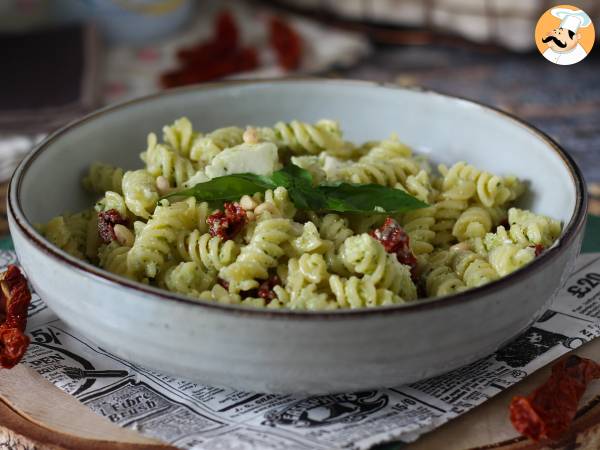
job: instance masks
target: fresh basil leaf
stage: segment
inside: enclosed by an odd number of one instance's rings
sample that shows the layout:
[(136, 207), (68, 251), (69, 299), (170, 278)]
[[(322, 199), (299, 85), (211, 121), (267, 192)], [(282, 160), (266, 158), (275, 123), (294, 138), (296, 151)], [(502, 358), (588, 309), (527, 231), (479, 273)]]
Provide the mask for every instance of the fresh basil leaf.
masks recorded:
[(296, 187), (288, 191), (291, 199), (297, 208), (318, 211), (325, 210), (328, 203), (326, 196), (313, 187)]
[(263, 192), (269, 189), (275, 189), (278, 185), (274, 183), (270, 177), (246, 173), (222, 176), (214, 178), (206, 182), (199, 183), (188, 189), (171, 193), (163, 198), (167, 198), (176, 196), (195, 197), (200, 201), (231, 201), (238, 200), (244, 195), (252, 195), (258, 192)]
[(428, 205), (405, 192), (399, 189), (395, 189), (376, 184), (353, 184), (341, 182), (334, 185), (321, 185), (315, 189), (325, 196), (327, 200), (326, 210), (341, 212), (364, 213), (401, 213), (416, 209), (427, 207)]
[(308, 171), (293, 164), (288, 164), (281, 169), (273, 173), (271, 177), (272, 181), (279, 186), (285, 187), (287, 189), (302, 188), (312, 188), (312, 175)]
[(197, 184), (191, 188), (170, 194), (163, 198), (178, 196), (195, 196), (199, 201), (218, 202), (239, 200), (243, 195), (250, 195), (279, 187), (285, 187), (288, 191), (290, 198), (297, 208), (318, 211), (331, 211), (363, 214), (384, 213), (400, 213), (429, 206), (404, 191), (375, 184), (352, 184), (344, 182), (335, 182), (313, 188), (311, 172), (290, 163), (270, 176), (264, 176), (247, 173), (228, 175), (212, 179), (206, 182)]
[(324, 206), (326, 202), (322, 194), (315, 190), (312, 186), (312, 175), (306, 170), (292, 164), (285, 166), (280, 170), (273, 173), (272, 178), (275, 183), (286, 188), (291, 199), (297, 208), (302, 209), (310, 209), (317, 210)]

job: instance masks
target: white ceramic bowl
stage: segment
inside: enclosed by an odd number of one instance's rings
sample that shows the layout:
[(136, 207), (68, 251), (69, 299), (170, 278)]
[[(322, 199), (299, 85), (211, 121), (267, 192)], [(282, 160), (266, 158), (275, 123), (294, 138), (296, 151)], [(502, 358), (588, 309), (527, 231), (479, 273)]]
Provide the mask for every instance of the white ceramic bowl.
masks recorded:
[[(586, 211), (586, 196), (581, 175), (571, 158), (543, 133), (503, 113), (469, 101), (429, 92), (363, 82), (328, 80), (297, 80), (223, 83), (175, 90), (100, 110), (58, 131), (38, 146), (19, 166), (10, 184), (8, 217), (16, 251), (37, 292), (63, 320), (107, 350), (133, 362), (211, 385), (223, 385), (254, 391), (313, 393), (356, 390), (396, 385), (439, 374), (485, 356), (519, 333), (544, 311), (569, 272), (580, 249)], [(464, 160), (499, 174), (512, 173), (529, 182), (529, 193), (521, 205), (564, 221), (564, 232), (558, 243), (528, 266), (496, 282), (439, 300), (424, 300), (402, 306), (318, 313), (261, 310), (196, 301), (118, 277), (74, 258), (47, 242), (32, 226), (66, 210), (75, 211), (90, 205), (91, 200), (80, 187), (80, 178), (91, 162), (98, 160), (130, 168), (140, 167), (138, 153), (145, 149), (146, 134), (185, 114), (202, 131), (226, 125), (272, 124), (280, 120), (333, 118), (340, 121), (348, 139), (358, 141), (380, 138), (396, 131), (404, 142), (428, 153), (437, 163)]]

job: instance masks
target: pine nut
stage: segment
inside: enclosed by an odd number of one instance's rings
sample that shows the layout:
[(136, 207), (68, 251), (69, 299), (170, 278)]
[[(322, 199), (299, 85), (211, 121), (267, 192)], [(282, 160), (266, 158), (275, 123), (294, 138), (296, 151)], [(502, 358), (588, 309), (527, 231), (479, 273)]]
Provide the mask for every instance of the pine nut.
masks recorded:
[(240, 206), (246, 210), (249, 211), (249, 210), (253, 210), (256, 208), (257, 204), (250, 196), (247, 195), (243, 195), (245, 196), (242, 196), (239, 202)]
[(256, 128), (251, 127), (247, 127), (243, 134), (243, 139), (244, 143), (251, 144), (257, 144), (259, 141), (258, 134)]
[(462, 241), (464, 242), (460, 242), (454, 245), (449, 248), (449, 251), (453, 252), (454, 251), (466, 251), (470, 250), (470, 246), (468, 242), (466, 241)]
[(116, 224), (113, 229), (116, 238), (119, 243), (123, 246), (132, 247), (134, 242), (134, 237), (132, 233), (128, 228), (121, 224)]
[(158, 176), (156, 180), (156, 186), (158, 191), (160, 195), (164, 195), (168, 194), (171, 190), (171, 187), (169, 181), (163, 176)]

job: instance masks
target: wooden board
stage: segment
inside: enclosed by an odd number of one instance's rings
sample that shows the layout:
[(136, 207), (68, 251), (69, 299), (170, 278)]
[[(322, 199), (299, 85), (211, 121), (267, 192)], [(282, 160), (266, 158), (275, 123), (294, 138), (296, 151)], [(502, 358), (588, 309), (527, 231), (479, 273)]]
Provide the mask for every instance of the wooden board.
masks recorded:
[(164, 450), (173, 448), (153, 439), (146, 438), (136, 432), (114, 425), (104, 418), (96, 414), (73, 397), (64, 393), (43, 378), (34, 370), (21, 364), (10, 370), (0, 370), (0, 446), (8, 444), (15, 445), (19, 443), (25, 448), (52, 449), (58, 448), (63, 449), (139, 449)]
[[(82, 450), (103, 449), (136, 450), (140, 449), (159, 450), (172, 450), (172, 447), (142, 436), (131, 430), (121, 428), (94, 413), (71, 396), (64, 393), (40, 376), (32, 369), (20, 365), (10, 370), (0, 370), (0, 448), (50, 450), (65, 449)], [(576, 422), (564, 440), (551, 447), (531, 442), (518, 436), (508, 420), (508, 404), (513, 396), (530, 392), (547, 379), (551, 367), (545, 367), (523, 381), (471, 411), (428, 434), (406, 448), (406, 450), (428, 450), (433, 449), (456, 450), (519, 450), (566, 449), (595, 450), (600, 449), (600, 382), (594, 382), (584, 397)], [(573, 353), (600, 361), (600, 338), (574, 351)]]

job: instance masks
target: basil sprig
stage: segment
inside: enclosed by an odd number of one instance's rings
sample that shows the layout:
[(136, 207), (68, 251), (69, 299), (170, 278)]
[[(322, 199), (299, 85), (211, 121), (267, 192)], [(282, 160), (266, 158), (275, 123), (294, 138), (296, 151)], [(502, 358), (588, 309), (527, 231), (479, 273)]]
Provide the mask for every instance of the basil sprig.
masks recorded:
[(293, 203), (300, 209), (364, 214), (383, 213), (401, 213), (416, 209), (427, 207), (428, 205), (407, 193), (399, 189), (390, 188), (376, 184), (355, 184), (343, 182), (335, 182), (313, 186), (311, 173), (293, 164), (289, 164), (269, 176), (257, 175), (250, 173), (234, 174), (214, 178), (206, 182), (199, 183), (190, 188), (169, 194), (165, 198), (176, 196), (195, 197), (198, 201), (218, 202), (239, 200), (242, 195), (250, 195), (279, 187), (285, 187)]

